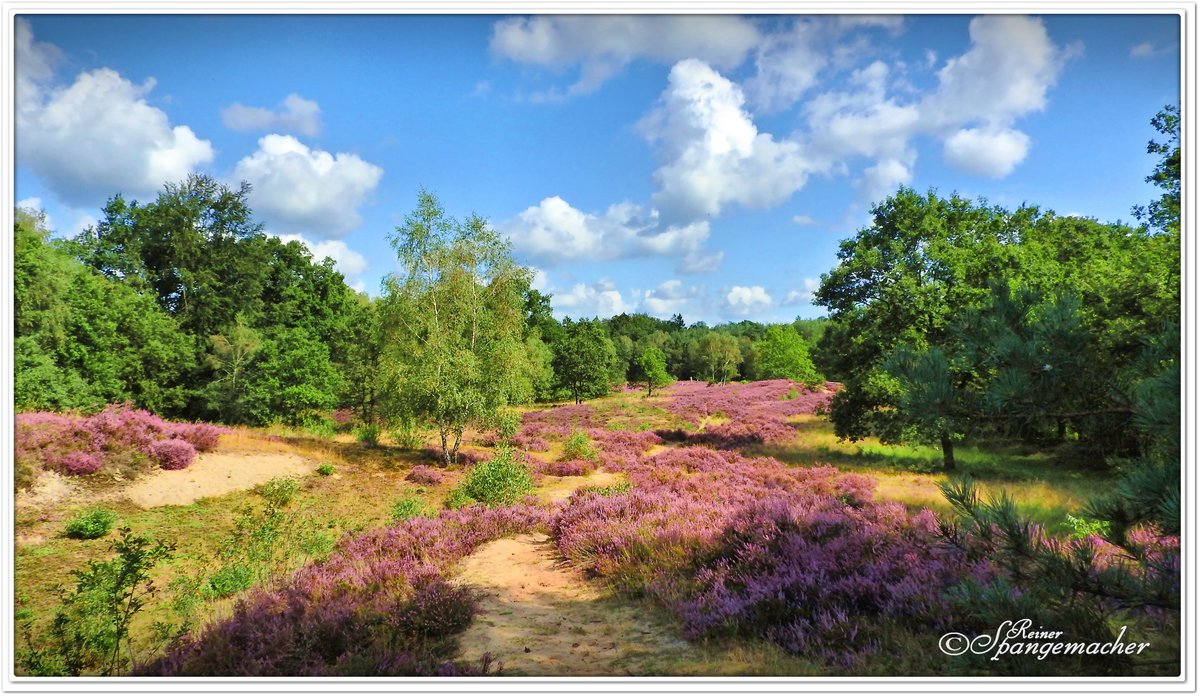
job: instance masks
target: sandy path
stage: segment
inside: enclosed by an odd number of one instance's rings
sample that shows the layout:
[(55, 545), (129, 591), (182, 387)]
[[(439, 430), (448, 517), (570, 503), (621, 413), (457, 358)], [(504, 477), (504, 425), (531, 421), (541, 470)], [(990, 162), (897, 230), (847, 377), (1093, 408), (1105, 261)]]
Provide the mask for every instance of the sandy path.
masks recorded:
[(287, 453), (257, 453), (253, 454), (208, 453), (199, 455), (189, 468), (181, 470), (158, 470), (137, 479), (121, 492), (139, 507), (146, 508), (168, 505), (186, 505), (204, 497), (218, 496), (252, 487), (277, 477), (305, 475), (314, 471), (317, 463), (299, 455)]
[(625, 676), (662, 674), (661, 662), (693, 658), (694, 647), (675, 636), (670, 626), (635, 606), (628, 605), (608, 596), (558, 559), (555, 548), (546, 535), (534, 533), (488, 543), (462, 562), (460, 581), (479, 589), (481, 613), (461, 636), (459, 659), (476, 660), (485, 652), (491, 652), (503, 665), (504, 675), (580, 676), (589, 675)]

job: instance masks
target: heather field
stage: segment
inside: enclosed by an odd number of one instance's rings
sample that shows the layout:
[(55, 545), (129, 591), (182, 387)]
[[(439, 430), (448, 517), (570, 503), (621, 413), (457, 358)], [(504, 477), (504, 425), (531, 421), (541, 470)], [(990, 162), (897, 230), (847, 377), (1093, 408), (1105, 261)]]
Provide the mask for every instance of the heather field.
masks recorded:
[[(110, 635), (114, 661), (90, 665), (90, 671), (172, 676), (545, 675), (762, 675), (1159, 674), (1176, 669), (1177, 649), (1159, 608), (1122, 609), (1120, 598), (1108, 598), (1108, 614), (1082, 613), (1076, 620), (1100, 633), (1124, 625), (1152, 646), (1138, 661), (1082, 655), (1050, 663), (1031, 659), (999, 663), (945, 655), (937, 644), (947, 631), (985, 632), (991, 618), (972, 611), (971, 593), (1006, 586), (1013, 611), (1032, 611), (1048, 601), (1019, 584), (1027, 569), (1002, 552), (1015, 541), (993, 525), (975, 531), (961, 500), (940, 489), (939, 450), (837, 441), (822, 414), (839, 385), (770, 380), (746, 383), (678, 382), (651, 396), (629, 389), (587, 402), (526, 409), (515, 432), (467, 431), (459, 464), (444, 466), (430, 439), (411, 441), (284, 428), (254, 429), (168, 423), (141, 410), (110, 408), (90, 417), (22, 413), (17, 422), (18, 471), (16, 577), (19, 669), (46, 673), (71, 654), (51, 647), (87, 611), (88, 595), (69, 591), (91, 573), (143, 572), (146, 582), (136, 588), (140, 608), (121, 637)], [(1032, 525), (1028, 563), (1086, 564), (1090, 577), (1177, 592), (1180, 542), (1149, 527), (1135, 529), (1136, 557), (1073, 525), (1087, 499), (1112, 484), (1106, 473), (1050, 464), (1045, 453), (981, 445), (962, 450), (960, 468), (977, 482), (980, 499), (1003, 495)], [(235, 458), (249, 472), (284, 455), (304, 463), (298, 471), (183, 504), (138, 504), (126, 492), (141, 481), (202, 494), (219, 458)], [(99, 535), (71, 533), (80, 517), (112, 514)], [(130, 553), (139, 538), (167, 544)]]

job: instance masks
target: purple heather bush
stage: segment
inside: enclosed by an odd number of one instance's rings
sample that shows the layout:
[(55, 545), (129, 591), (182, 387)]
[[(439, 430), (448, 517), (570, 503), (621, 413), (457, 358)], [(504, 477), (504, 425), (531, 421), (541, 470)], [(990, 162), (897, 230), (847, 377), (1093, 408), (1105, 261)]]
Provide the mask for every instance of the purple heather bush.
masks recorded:
[(179, 470), (187, 468), (192, 464), (196, 456), (196, 450), (190, 443), (183, 440), (163, 440), (152, 443), (149, 447), (151, 455), (163, 470)]
[(73, 451), (63, 456), (59, 464), (58, 470), (66, 474), (78, 476), (94, 473), (103, 467), (103, 462), (97, 454), (79, 451)]
[(196, 451), (209, 451), (217, 446), (221, 434), (228, 431), (215, 425), (168, 422), (149, 412), (124, 405), (113, 405), (91, 416), (81, 416), (40, 412), (17, 414), (15, 421), (15, 457), (23, 466), (50, 469), (73, 475), (84, 475), (100, 471), (107, 465), (130, 460), (131, 455), (144, 456), (160, 462), (166, 458), (169, 466), (190, 465)]
[(549, 513), (537, 507), (524, 505), (504, 508), (467, 507), (456, 511), (444, 511), (437, 517), (416, 517), (395, 525), (344, 537), (326, 560), (306, 566), (277, 588), (256, 590), (235, 605), (233, 614), (176, 643), (165, 655), (142, 670), (145, 675), (174, 676), (380, 676), (480, 674), (488, 672), (489, 664), (453, 664), (454, 636), (468, 626), (476, 608), (468, 589), (449, 585), (444, 575), (451, 566), (488, 541), (545, 527)]
[(619, 590), (653, 596), (675, 613), (690, 637), (725, 634), (751, 635), (767, 639), (790, 651), (820, 656), (833, 664), (849, 664), (879, 645), (878, 628), (886, 622), (925, 629), (941, 625), (949, 611), (942, 598), (948, 588), (967, 576), (986, 576), (986, 563), (969, 564), (963, 555), (939, 544), (935, 519), (928, 511), (910, 516), (902, 505), (873, 502), (873, 481), (861, 475), (840, 473), (832, 467), (790, 468), (771, 458), (747, 458), (735, 452), (690, 447), (667, 450), (623, 467), (633, 487), (629, 493), (605, 497), (585, 492), (574, 494), (551, 528), (560, 551), (575, 564), (606, 579)]
[(432, 467), (425, 465), (418, 465), (413, 467), (405, 477), (408, 481), (422, 485), (437, 485), (441, 483), (445, 480), (446, 476), (444, 472)]

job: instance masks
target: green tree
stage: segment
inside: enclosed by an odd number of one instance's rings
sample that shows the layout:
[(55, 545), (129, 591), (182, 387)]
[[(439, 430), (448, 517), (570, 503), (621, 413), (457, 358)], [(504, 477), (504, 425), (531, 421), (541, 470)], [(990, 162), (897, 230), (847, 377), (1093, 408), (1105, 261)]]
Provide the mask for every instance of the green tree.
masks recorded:
[(594, 320), (581, 320), (573, 323), (568, 320), (563, 326), (564, 334), (562, 341), (555, 346), (554, 373), (562, 386), (578, 404), (585, 400), (609, 393), (613, 383), (613, 375), (617, 362), (616, 350), (603, 324)]
[(641, 351), (636, 360), (637, 382), (647, 385), (647, 396), (652, 396), (654, 388), (669, 385), (672, 380), (666, 369), (666, 361), (662, 349), (651, 347)]
[(755, 364), (756, 376), (761, 379), (785, 378), (813, 387), (823, 381), (810, 359), (807, 345), (802, 337), (789, 325), (771, 325), (766, 328), (764, 335), (754, 346), (756, 358)]
[(1180, 112), (1177, 106), (1167, 105), (1155, 115), (1150, 124), (1166, 139), (1162, 142), (1151, 140), (1147, 146), (1147, 153), (1161, 156), (1153, 173), (1146, 177), (1146, 181), (1155, 185), (1164, 191), (1160, 198), (1146, 206), (1134, 206), (1133, 213), (1137, 218), (1149, 224), (1152, 228), (1178, 236), (1180, 229), (1181, 171), (1180, 128)]
[(932, 192), (922, 196), (905, 187), (872, 209), (873, 223), (841, 243), (838, 254), (840, 264), (823, 276), (815, 301), (831, 310), (830, 322), (820, 344), (823, 361), (845, 384), (831, 402), (831, 416), (838, 436), (853, 440), (873, 434), (891, 442), (926, 429), (905, 427), (906, 414), (897, 410), (898, 384), (882, 367), (890, 355), (899, 345), (918, 352), (932, 347), (947, 348), (957, 340), (950, 326), (968, 309), (982, 305), (990, 296), (989, 279), (1006, 276), (1015, 266), (1020, 231), (1041, 214), (1033, 207), (1012, 213), (955, 197), (941, 199)]
[(395, 375), (398, 394), (419, 418), (432, 424), (439, 432), (444, 463), (455, 463), (465, 427), (492, 422), (503, 406), (528, 400), (528, 357), (523, 343), (524, 321), (522, 290), (530, 285), (530, 272), (512, 261), (509, 245), (477, 215), (460, 224), (449, 218), (435, 196), (423, 190), (418, 195), (417, 207), (389, 239), (399, 255), (401, 271), (386, 278), (382, 313), (385, 336), (384, 368)]
[(742, 363), (743, 359), (737, 338), (728, 334), (710, 331), (705, 334), (699, 341), (698, 352), (703, 377), (710, 383), (726, 383), (736, 375), (738, 368)]

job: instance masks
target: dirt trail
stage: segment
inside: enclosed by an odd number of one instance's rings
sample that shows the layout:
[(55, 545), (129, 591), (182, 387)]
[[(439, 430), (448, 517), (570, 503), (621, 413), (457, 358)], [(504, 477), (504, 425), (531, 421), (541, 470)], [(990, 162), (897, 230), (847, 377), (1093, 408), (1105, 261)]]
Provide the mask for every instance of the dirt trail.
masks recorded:
[(676, 636), (669, 625), (638, 607), (618, 601), (582, 578), (579, 573), (561, 561), (552, 542), (543, 533), (499, 540), (485, 545), (462, 563), (460, 581), (477, 588), (482, 613), (460, 638), (459, 659), (475, 660), (488, 651), (502, 663), (504, 675), (579, 676), (619, 676), (663, 674), (662, 664), (694, 659), (694, 647)]

